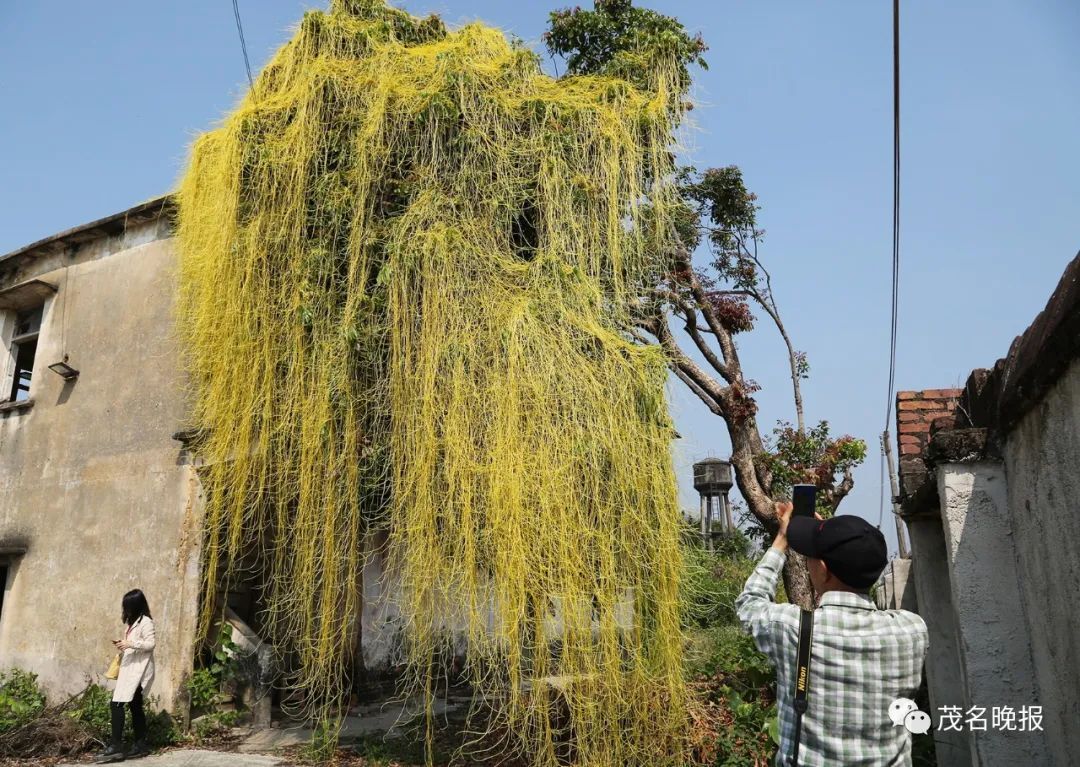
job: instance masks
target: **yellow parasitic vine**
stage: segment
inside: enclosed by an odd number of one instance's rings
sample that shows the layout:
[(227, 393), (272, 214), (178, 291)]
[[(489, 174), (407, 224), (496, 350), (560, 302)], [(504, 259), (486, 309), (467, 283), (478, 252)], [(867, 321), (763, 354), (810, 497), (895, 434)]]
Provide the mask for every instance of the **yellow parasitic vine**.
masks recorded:
[(667, 220), (674, 89), (661, 66), (649, 92), (612, 78), (552, 79), (542, 73), (534, 54), (481, 24), (448, 32), (437, 19), (419, 20), (374, 0), (335, 0), (327, 13), (311, 12), (259, 77), (254, 89), (218, 129), (199, 137), (179, 190), (180, 325), (189, 363), (206, 494), (204, 566), (207, 592), (255, 561), (265, 585), (268, 631), (296, 671), (291, 682), (324, 717), (345, 699), (361, 604), (360, 577), (369, 533), (381, 529), (402, 621), (407, 691), (432, 698), (452, 656), (464, 645), (464, 676), (476, 689), (473, 724), (535, 765), (681, 765), (686, 696), (681, 663), (679, 522), (662, 354), (629, 339), (628, 307), (657, 274)]

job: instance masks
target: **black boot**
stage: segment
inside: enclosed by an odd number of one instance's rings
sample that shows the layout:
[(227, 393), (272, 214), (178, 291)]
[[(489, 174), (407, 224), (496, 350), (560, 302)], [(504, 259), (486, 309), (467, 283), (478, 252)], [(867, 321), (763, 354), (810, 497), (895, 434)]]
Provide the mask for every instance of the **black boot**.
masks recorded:
[(125, 758), (122, 748), (115, 745), (110, 745), (100, 754), (93, 761), (98, 764), (105, 764), (123, 761)]
[(132, 748), (128, 751), (127, 756), (128, 759), (144, 756), (150, 753), (151, 750), (145, 739), (138, 739), (133, 743)]

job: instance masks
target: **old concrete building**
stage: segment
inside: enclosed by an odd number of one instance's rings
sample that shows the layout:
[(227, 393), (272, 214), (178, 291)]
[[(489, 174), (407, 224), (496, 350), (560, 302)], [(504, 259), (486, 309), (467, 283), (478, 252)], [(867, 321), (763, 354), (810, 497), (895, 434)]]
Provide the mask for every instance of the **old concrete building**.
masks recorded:
[[(183, 682), (192, 669), (202, 588), (199, 557), (202, 506), (197, 457), (188, 450), (187, 400), (181, 353), (174, 330), (177, 254), (172, 232), (173, 202), (164, 197), (53, 236), (0, 257), (0, 455), (0, 672), (14, 666), (34, 672), (53, 697), (78, 692), (90, 680), (100, 682), (114, 652), (110, 640), (121, 636), (120, 604), (123, 593), (137, 587), (147, 593), (157, 628), (156, 677), (153, 694), (166, 709), (183, 708)], [(362, 646), (367, 669), (377, 672), (395, 665), (401, 626), (381, 549), (383, 537), (371, 536), (365, 568)], [(259, 629), (261, 585), (253, 580), (231, 584), (223, 600), (247, 631)]]
[(190, 525), (198, 488), (194, 471), (174, 437), (185, 415), (183, 380), (173, 330), (174, 250), (170, 235), (170, 201), (159, 198), (116, 215), (61, 233), (0, 257), (0, 454), (0, 581), (5, 585), (0, 610), (0, 669), (15, 666), (36, 672), (47, 689), (55, 695), (82, 690), (88, 678), (100, 678), (114, 652), (110, 640), (121, 636), (120, 601), (125, 591), (137, 587), (146, 591), (157, 625), (158, 678), (153, 691), (164, 706), (173, 707), (181, 677), (190, 670), (199, 581), (196, 532)]
[[(978, 765), (982, 767), (1077, 764), (1080, 740), (1080, 608), (1076, 599), (1080, 582), (1080, 290), (1080, 254), (1070, 264), (1043, 312), (991, 369), (973, 370), (964, 389), (900, 392), (896, 398), (902, 511), (909, 528), (917, 603), (931, 633), (927, 672), (939, 766)], [(993, 721), (993, 709), (1021, 712), (1024, 707), (1041, 707), (1040, 729), (1022, 728), (1022, 722)], [(947, 705), (964, 711), (962, 728), (945, 730), (938, 712)], [(978, 724), (979, 708), (986, 725)]]

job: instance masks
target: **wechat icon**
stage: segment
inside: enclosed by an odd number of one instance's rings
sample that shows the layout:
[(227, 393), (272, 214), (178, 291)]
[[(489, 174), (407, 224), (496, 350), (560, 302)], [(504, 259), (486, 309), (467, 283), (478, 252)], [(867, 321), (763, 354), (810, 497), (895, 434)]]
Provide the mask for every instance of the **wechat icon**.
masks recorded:
[(905, 698), (898, 698), (891, 703), (888, 711), (889, 717), (894, 726), (904, 726), (909, 733), (916, 734), (926, 734), (931, 728), (930, 714), (921, 711), (913, 700)]

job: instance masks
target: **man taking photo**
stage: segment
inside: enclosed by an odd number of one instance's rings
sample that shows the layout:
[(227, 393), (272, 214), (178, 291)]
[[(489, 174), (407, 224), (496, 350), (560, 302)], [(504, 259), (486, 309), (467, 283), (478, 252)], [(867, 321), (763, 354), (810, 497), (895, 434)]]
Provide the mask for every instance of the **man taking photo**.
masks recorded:
[(779, 533), (747, 581), (736, 602), (737, 616), (758, 647), (776, 667), (780, 745), (775, 764), (791, 765), (795, 742), (796, 718), (794, 693), (800, 635), (801, 609), (795, 604), (775, 604), (774, 596), (789, 548), (807, 557), (807, 567), (818, 602), (813, 614), (807, 705), (801, 724), (797, 764), (804, 767), (864, 765), (878, 767), (911, 764), (911, 734), (902, 726), (894, 726), (889, 715), (889, 705), (898, 698), (913, 698), (920, 684), (928, 640), (927, 628), (920, 616), (904, 610), (878, 610), (868, 593), (888, 562), (883, 534), (860, 517), (843, 515), (824, 520), (817, 516), (792, 516), (792, 503), (778, 503)]

